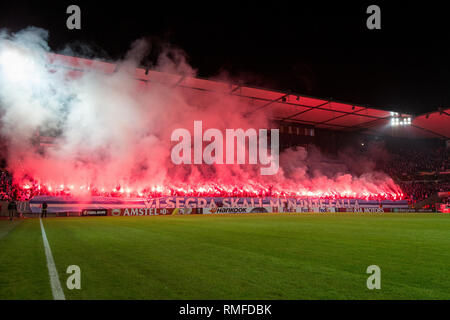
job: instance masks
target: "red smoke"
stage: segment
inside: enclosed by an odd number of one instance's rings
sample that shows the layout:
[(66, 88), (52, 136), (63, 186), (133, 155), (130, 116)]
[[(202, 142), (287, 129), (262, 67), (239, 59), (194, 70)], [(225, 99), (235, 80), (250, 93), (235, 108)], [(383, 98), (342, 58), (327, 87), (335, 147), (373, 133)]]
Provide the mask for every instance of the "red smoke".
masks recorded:
[[(316, 152), (313, 159), (303, 148), (287, 150), (280, 154), (280, 170), (275, 176), (261, 176), (257, 165), (174, 165), (169, 158), (172, 146), (170, 135), (175, 128), (191, 129), (195, 120), (202, 120), (205, 128), (216, 128), (220, 130), (242, 128), (271, 129), (269, 109), (247, 115), (256, 107), (224, 92), (197, 95), (194, 90), (179, 86), (158, 84), (152, 81), (145, 83), (134, 80), (136, 68), (149, 51), (149, 45), (143, 41), (135, 42), (123, 61), (116, 62), (114, 73), (68, 70), (49, 60), (46, 31), (30, 28), (15, 34), (0, 33), (0, 80), (1, 132), (8, 145), (8, 167), (23, 193), (34, 194), (132, 196), (142, 197), (168, 195), (226, 196), (279, 196), (348, 198), (370, 198), (397, 199), (404, 196), (399, 187), (385, 174), (372, 170), (356, 173), (343, 159), (339, 168), (330, 168), (325, 157)], [(187, 63), (183, 53), (169, 48), (160, 57), (153, 69), (174, 74), (175, 79), (180, 79), (182, 74), (188, 82), (196, 73)], [(41, 147), (36, 139), (37, 132), (54, 136), (51, 147)]]

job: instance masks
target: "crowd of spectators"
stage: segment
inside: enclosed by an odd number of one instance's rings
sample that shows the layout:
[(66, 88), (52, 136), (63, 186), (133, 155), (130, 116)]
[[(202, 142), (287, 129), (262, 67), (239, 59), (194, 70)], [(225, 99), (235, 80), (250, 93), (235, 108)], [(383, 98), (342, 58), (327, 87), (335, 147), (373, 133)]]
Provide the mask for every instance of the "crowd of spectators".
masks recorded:
[(418, 181), (409, 181), (407, 182), (399, 182), (400, 185), (404, 193), (408, 194), (408, 198), (415, 202), (423, 200), (436, 193), (437, 192), (450, 191), (450, 182), (436, 182), (432, 181), (428, 182)]
[(391, 157), (386, 167), (384, 168), (386, 172), (392, 176), (402, 178), (413, 178), (422, 172), (429, 176), (437, 177), (440, 173), (450, 171), (450, 149), (441, 147), (436, 149), (430, 148), (421, 149), (403, 148), (398, 149), (390, 153)]
[(14, 184), (13, 183), (13, 178), (11, 174), (6, 170), (0, 168), (0, 201), (9, 201), (13, 200), (20, 201), (26, 201), (33, 197), (34, 195), (38, 194), (38, 190), (31, 188), (27, 189), (21, 188)]
[[(404, 146), (393, 150), (388, 150), (389, 157), (388, 161), (385, 161), (380, 169), (392, 177), (396, 183), (400, 186), (407, 198), (414, 202), (420, 201), (440, 191), (450, 191), (450, 149), (443, 147), (436, 148), (430, 147), (423, 147), (417, 148)], [(38, 194), (65, 195), (70, 194), (70, 190), (55, 190), (49, 191), (31, 183), (25, 188), (17, 186), (13, 184), (13, 176), (4, 168), (0, 170), (0, 200), (9, 200), (14, 199), (20, 201), (25, 201)], [(256, 194), (242, 194), (242, 191), (234, 191), (226, 196), (235, 196), (239, 197), (254, 196)], [(203, 193), (191, 196), (220, 196), (220, 190), (213, 190), (213, 194)], [(119, 188), (114, 192), (109, 192), (106, 196), (121, 196), (124, 191)], [(149, 190), (144, 196), (157, 197), (161, 195)], [(91, 190), (93, 195), (105, 195), (104, 193), (97, 190)], [(272, 194), (259, 194), (256, 196), (277, 196)], [(173, 196), (182, 195), (175, 189)], [(282, 196), (284, 194), (276, 194)]]
[(450, 190), (450, 149), (445, 147), (423, 146), (419, 147), (409, 146), (396, 148), (389, 151), (390, 159), (384, 165), (382, 169), (393, 178), (400, 186), (405, 194), (414, 202), (423, 200), (437, 192)]
[(1, 170), (0, 173), (0, 199), (3, 200), (11, 200), (14, 192), (12, 184), (12, 177), (9, 173), (9, 172), (5, 170)]

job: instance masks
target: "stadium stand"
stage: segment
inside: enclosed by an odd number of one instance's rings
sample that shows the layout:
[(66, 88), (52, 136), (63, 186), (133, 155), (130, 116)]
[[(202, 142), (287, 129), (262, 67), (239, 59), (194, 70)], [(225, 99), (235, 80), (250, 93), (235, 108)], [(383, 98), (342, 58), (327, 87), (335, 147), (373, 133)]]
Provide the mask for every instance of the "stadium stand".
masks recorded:
[[(251, 113), (259, 112), (264, 109), (271, 111), (274, 126), (280, 128), (280, 148), (284, 149), (295, 146), (302, 146), (308, 149), (314, 145), (327, 155), (336, 156), (343, 147), (348, 145), (361, 146), (360, 152), (365, 153), (368, 145), (373, 142), (381, 143), (389, 156), (385, 160), (376, 162), (377, 169), (388, 173), (401, 187), (412, 204), (420, 201), (439, 191), (448, 191), (450, 187), (450, 151), (448, 144), (450, 133), (449, 118), (450, 108), (441, 108), (437, 111), (414, 117), (410, 115), (400, 114), (400, 116), (413, 118), (409, 126), (390, 126), (393, 113), (379, 108), (345, 103), (284, 92), (246, 86), (183, 76), (138, 68), (135, 76), (140, 85), (151, 82), (177, 87), (185, 94), (195, 100), (207, 103), (211, 92), (220, 92), (235, 96), (237, 100), (249, 100), (254, 107)], [(55, 68), (66, 68), (75, 76), (87, 70), (94, 70), (105, 73), (113, 73), (117, 65), (106, 62), (66, 56), (51, 54), (50, 59)], [(27, 200), (34, 196), (44, 194), (65, 195), (61, 192), (38, 189), (31, 182), (26, 189), (14, 186), (12, 176), (6, 169), (4, 162), (0, 174), (0, 200), (8, 200), (14, 197), (18, 200)], [(51, 144), (51, 137), (41, 137), (41, 145)], [(159, 196), (150, 192), (146, 195)], [(112, 192), (106, 196), (115, 196)]]
[[(402, 148), (395, 148), (396, 143), (391, 144), (387, 149), (390, 157), (387, 161), (377, 162), (377, 169), (387, 173), (399, 184), (409, 200), (413, 203), (421, 201), (438, 192), (450, 190), (450, 150), (443, 145), (440, 147), (429, 146), (431, 144), (423, 143), (414, 139), (411, 144), (403, 143)], [(56, 191), (50, 192), (47, 190), (39, 190), (32, 184), (26, 189), (13, 185), (13, 177), (4, 167), (0, 172), (0, 200), (4, 201), (14, 198), (20, 201), (26, 201), (36, 195), (52, 194), (53, 195), (65, 195), (65, 193)], [(284, 147), (296, 145), (292, 141)], [(107, 196), (116, 196), (112, 193), (108, 193)], [(382, 142), (390, 141), (389, 137)], [(364, 149), (362, 149), (360, 154), (364, 154)], [(327, 149), (325, 144), (324, 151)]]

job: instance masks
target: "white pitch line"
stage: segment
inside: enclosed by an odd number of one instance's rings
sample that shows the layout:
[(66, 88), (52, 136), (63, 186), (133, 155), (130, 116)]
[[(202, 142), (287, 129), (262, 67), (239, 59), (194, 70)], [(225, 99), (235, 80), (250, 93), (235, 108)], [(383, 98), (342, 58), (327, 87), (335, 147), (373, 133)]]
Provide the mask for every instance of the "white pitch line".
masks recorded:
[(54, 261), (48, 240), (47, 239), (44, 227), (40, 217), (40, 223), (45, 251), (46, 256), (47, 260), (47, 265), (49, 273), (52, 292), (54, 300), (65, 300), (65, 296), (59, 280), (58, 273)]

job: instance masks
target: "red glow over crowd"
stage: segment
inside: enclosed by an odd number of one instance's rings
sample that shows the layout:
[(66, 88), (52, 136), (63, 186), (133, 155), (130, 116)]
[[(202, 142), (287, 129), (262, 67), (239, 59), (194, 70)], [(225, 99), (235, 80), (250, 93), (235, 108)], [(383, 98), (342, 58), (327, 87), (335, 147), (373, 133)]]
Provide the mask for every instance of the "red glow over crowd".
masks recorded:
[(312, 191), (305, 190), (297, 191), (280, 191), (273, 187), (260, 187), (257, 189), (252, 186), (227, 186), (211, 185), (183, 188), (175, 188), (164, 186), (155, 186), (138, 190), (131, 187), (118, 185), (117, 187), (111, 189), (92, 187), (94, 186), (78, 186), (71, 184), (63, 185), (37, 184), (28, 182), (14, 188), (18, 199), (23, 200), (28, 200), (33, 197), (39, 195), (62, 196), (97, 196), (131, 198), (154, 198), (166, 196), (209, 197), (287, 197), (310, 198), (337, 199), (350, 199), (385, 200), (401, 200), (405, 198), (403, 193), (392, 191), (379, 193), (357, 192), (350, 190), (340, 191), (322, 191), (318, 190)]

